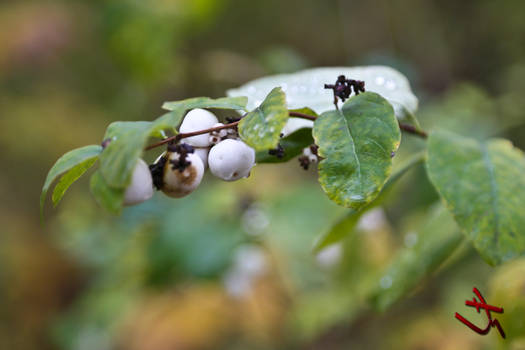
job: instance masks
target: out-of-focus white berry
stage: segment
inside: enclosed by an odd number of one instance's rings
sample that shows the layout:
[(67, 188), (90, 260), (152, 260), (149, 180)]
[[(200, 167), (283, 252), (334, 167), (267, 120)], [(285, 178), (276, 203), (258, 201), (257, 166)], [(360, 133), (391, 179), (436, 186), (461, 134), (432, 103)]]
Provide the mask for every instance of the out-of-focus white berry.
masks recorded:
[(209, 148), (205, 147), (206, 148), (194, 148), (194, 153), (200, 157), (204, 167), (204, 169), (206, 169), (208, 165), (208, 160)]
[(164, 168), (163, 183), (162, 191), (168, 196), (178, 198), (183, 197), (189, 194), (198, 187), (202, 179), (204, 172), (204, 165), (199, 155), (192, 153), (186, 154), (186, 160), (191, 163), (182, 172), (177, 169), (173, 169), (173, 166), (170, 162), (170, 160), (178, 161), (180, 156), (178, 152), (169, 153), (169, 156)]
[(148, 165), (141, 159), (139, 159), (133, 171), (131, 182), (127, 188), (125, 192), (124, 197), (123, 204), (127, 206), (130, 205), (134, 205), (140, 203), (149, 199), (153, 196), (153, 188), (152, 177)]
[(326, 267), (330, 267), (338, 263), (341, 259), (343, 251), (341, 243), (336, 243), (325, 248), (320, 252), (316, 256), (317, 261), (321, 266)]
[(313, 121), (307, 119), (301, 118), (292, 117), (287, 120), (287, 121), (285, 125), (282, 130), (283, 137), (285, 137), (298, 130), (302, 128), (312, 128), (313, 126)]
[(230, 139), (226, 139), (211, 148), (208, 158), (208, 164), (212, 174), (226, 181), (234, 181), (248, 176), (255, 163), (255, 151), (250, 147), (246, 145), (243, 141)]
[[(187, 113), (179, 129), (179, 133), (186, 133), (198, 131), (207, 129), (212, 127), (219, 122), (214, 114), (206, 110), (202, 109), (194, 109)], [(185, 138), (185, 143), (195, 147), (206, 147), (210, 146), (209, 139), (210, 135), (209, 132), (204, 134)]]

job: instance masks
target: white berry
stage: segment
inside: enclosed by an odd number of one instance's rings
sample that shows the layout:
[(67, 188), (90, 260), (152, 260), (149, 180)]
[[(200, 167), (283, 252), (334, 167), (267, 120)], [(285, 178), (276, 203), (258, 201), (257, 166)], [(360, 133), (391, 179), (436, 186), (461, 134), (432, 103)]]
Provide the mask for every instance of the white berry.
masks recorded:
[(198, 155), (203, 163), (204, 169), (206, 169), (208, 165), (208, 160), (209, 148), (205, 147), (206, 148), (194, 148), (194, 153)]
[(248, 176), (255, 163), (255, 151), (240, 140), (226, 139), (211, 148), (208, 158), (208, 164), (212, 174), (226, 181), (234, 181)]
[(169, 162), (172, 160), (175, 161), (179, 161), (180, 154), (176, 152), (168, 153), (168, 158), (164, 167), (163, 182), (162, 191), (168, 196), (177, 198), (186, 196), (198, 187), (202, 179), (204, 172), (204, 165), (199, 155), (192, 153), (188, 153), (186, 156), (186, 160), (191, 163), (183, 171), (179, 171), (179, 169), (173, 169), (173, 165)]
[[(194, 109), (187, 113), (179, 129), (179, 133), (186, 133), (198, 131), (207, 129), (213, 127), (219, 121), (214, 114), (206, 110), (202, 109)], [(185, 138), (184, 142), (192, 146), (197, 147), (206, 147), (210, 146), (209, 138), (211, 134), (206, 133), (204, 134)]]
[(125, 206), (138, 204), (149, 199), (153, 196), (153, 188), (152, 177), (148, 165), (141, 159), (139, 159), (133, 171), (131, 181), (125, 192), (124, 197), (123, 203)]

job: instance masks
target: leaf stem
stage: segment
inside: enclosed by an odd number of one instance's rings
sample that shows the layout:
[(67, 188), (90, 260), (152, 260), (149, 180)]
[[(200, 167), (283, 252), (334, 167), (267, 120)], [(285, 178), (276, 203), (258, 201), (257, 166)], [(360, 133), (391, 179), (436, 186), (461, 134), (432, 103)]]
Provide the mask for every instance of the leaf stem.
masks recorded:
[(294, 117), (298, 117), (311, 120), (313, 121), (317, 119), (317, 117), (315, 116), (310, 115), (298, 112), (289, 111), (289, 115)]
[(416, 135), (425, 139), (428, 137), (427, 133), (424, 131), (412, 125), (399, 122), (399, 125), (400, 129), (409, 133)]

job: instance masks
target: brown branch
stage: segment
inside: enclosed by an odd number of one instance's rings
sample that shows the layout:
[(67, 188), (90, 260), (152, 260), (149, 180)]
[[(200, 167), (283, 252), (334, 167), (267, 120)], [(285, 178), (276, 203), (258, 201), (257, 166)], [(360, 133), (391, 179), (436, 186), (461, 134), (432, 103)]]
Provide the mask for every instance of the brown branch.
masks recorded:
[(412, 125), (406, 124), (399, 122), (399, 125), (400, 129), (409, 133), (416, 135), (425, 139), (428, 137), (427, 133), (424, 131), (420, 129), (419, 129)]
[[(181, 133), (162, 140), (154, 144), (148, 146), (143, 150), (149, 150), (163, 145), (172, 142), (176, 142), (184, 138), (200, 135), (224, 129), (232, 128), (236, 128), (240, 121), (240, 120), (231, 123), (219, 126), (201, 130), (187, 133)], [(399, 123), (400, 129), (412, 134), (419, 136), (426, 139), (427, 137), (427, 133), (409, 124)], [(303, 113), (290, 111), (289, 115), (294, 117), (298, 117), (314, 121), (318, 118), (317, 117)]]
[(149, 150), (160, 146), (167, 143), (179, 141), (181, 139), (208, 133), (211, 132), (231, 128), (235, 128), (239, 124), (240, 120), (231, 123), (210, 128), (192, 132), (186, 133), (180, 133), (171, 137), (162, 140), (154, 144), (147, 146), (144, 150)]
[[(235, 128), (239, 124), (240, 120), (231, 123), (211, 128), (201, 130), (187, 133), (180, 133), (171, 137), (162, 140), (154, 144), (148, 146), (143, 150), (149, 150), (163, 145), (172, 142), (176, 142), (184, 138), (195, 136), (207, 133), (224, 129)], [(311, 120), (315, 120), (317, 117), (302, 113), (296, 112), (289, 112), (289, 115), (302, 118)]]

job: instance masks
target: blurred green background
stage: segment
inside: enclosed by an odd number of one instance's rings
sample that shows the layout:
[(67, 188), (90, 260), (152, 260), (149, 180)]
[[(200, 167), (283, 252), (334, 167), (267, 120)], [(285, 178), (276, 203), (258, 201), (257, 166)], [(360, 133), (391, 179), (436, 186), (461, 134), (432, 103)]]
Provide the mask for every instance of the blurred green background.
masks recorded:
[[(426, 130), (439, 126), (477, 137), (502, 136), (525, 149), (525, 2), (517, 0), (440, 1), (422, 0), (391, 1), (275, 0), (256, 1), (210, 0), (96, 0), (42, 1), (4, 0), (0, 4), (0, 186), (0, 349), (393, 349), (525, 349), (525, 262), (519, 260), (491, 269), (466, 245), (435, 276), (383, 314), (367, 307), (367, 290), (400, 247), (412, 245), (426, 217), (435, 215), (437, 198), (420, 167), (405, 176), (384, 206), (367, 214), (352, 237), (316, 256), (311, 253), (312, 242), (346, 212), (325, 198), (312, 171), (304, 172), (296, 163), (257, 166), (249, 179), (227, 184), (207, 176), (195, 194), (177, 201), (157, 196), (147, 203), (125, 210), (121, 217), (112, 217), (96, 206), (85, 178), (76, 183), (56, 210), (46, 206), (47, 222), (43, 228), (38, 221), (38, 198), (47, 171), (58, 157), (72, 148), (100, 142), (107, 124), (117, 120), (150, 120), (161, 114), (161, 102), (199, 96), (221, 97), (225, 90), (260, 76), (318, 66), (387, 64), (407, 74), (420, 101), (419, 117)], [(478, 287), (490, 303), (506, 308), (498, 318), (510, 338), (502, 342), (494, 328), (486, 337), (477, 335), (453, 318), (456, 311), (484, 327), (487, 319), (464, 307), (464, 300), (473, 298), (472, 286)], [(423, 142), (405, 135), (396, 163), (424, 146)]]

